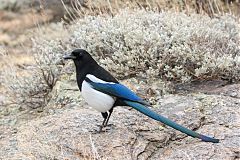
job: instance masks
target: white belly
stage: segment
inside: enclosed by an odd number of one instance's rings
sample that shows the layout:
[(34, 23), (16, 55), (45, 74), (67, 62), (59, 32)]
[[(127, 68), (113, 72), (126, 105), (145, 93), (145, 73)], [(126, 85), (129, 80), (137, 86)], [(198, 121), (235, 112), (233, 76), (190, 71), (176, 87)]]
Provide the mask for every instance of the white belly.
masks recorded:
[(106, 112), (110, 110), (114, 104), (115, 102), (114, 98), (108, 95), (98, 91), (94, 89), (85, 81), (83, 81), (82, 86), (82, 90), (81, 88), (82, 95), (85, 100), (88, 104), (90, 106), (100, 112)]

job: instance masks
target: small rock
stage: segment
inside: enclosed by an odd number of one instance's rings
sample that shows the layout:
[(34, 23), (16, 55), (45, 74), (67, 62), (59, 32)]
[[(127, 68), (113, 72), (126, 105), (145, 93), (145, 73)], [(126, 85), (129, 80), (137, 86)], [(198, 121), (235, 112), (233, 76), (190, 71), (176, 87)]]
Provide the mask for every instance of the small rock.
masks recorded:
[(238, 93), (236, 92), (231, 92), (230, 95), (232, 97), (237, 97), (238, 95)]

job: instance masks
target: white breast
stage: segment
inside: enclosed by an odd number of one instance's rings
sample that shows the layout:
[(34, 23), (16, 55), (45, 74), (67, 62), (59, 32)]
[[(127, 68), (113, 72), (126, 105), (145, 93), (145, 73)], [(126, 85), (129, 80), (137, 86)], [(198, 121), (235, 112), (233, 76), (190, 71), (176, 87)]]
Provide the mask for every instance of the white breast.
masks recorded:
[[(108, 95), (98, 91), (92, 88), (91, 85), (87, 84), (89, 83), (85, 81), (83, 81), (81, 90), (82, 94), (83, 97), (88, 104), (88, 105), (92, 107), (98, 111), (101, 112), (105, 112), (110, 110), (114, 104), (115, 102), (114, 98)], [(103, 81), (92, 75), (90, 75), (88, 74), (87, 76), (91, 81), (96, 82), (105, 83), (109, 83), (104, 81)]]

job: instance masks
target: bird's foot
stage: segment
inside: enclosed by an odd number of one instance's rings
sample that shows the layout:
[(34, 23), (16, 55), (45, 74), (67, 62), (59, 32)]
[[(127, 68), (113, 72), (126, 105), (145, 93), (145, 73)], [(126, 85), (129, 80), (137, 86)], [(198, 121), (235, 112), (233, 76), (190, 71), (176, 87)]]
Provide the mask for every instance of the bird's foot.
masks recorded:
[(111, 129), (113, 125), (114, 124), (108, 124), (107, 126), (103, 125), (101, 125), (99, 126), (99, 130), (96, 132), (99, 133), (106, 132), (110, 130), (111, 130)]
[(104, 125), (104, 127), (111, 127), (115, 125), (112, 124), (106, 124), (108, 125)]
[(104, 132), (103, 131), (104, 126), (102, 124), (99, 128), (98, 133)]

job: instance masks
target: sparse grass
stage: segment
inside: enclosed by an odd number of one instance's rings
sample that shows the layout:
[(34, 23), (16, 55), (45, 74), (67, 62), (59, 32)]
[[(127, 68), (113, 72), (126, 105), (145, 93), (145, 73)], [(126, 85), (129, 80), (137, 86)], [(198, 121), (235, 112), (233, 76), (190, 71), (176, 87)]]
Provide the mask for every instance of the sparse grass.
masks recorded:
[(76, 13), (81, 17), (88, 15), (100, 15), (106, 13), (112, 15), (116, 15), (120, 10), (124, 8), (137, 9), (144, 9), (156, 11), (165, 11), (169, 10), (177, 12), (184, 12), (188, 14), (195, 13), (203, 14), (211, 16), (211, 17), (218, 16), (225, 13), (231, 13), (237, 15), (240, 13), (238, 8), (239, 4), (239, 1), (230, 1), (220, 0), (216, 1), (208, 0), (167, 0), (169, 1), (163, 0), (121, 0), (122, 1), (114, 0), (99, 0), (91, 1), (93, 0), (83, 2), (78, 0), (73, 0), (71, 5), (74, 10), (65, 7), (68, 11), (69, 17), (73, 19), (76, 17)]

